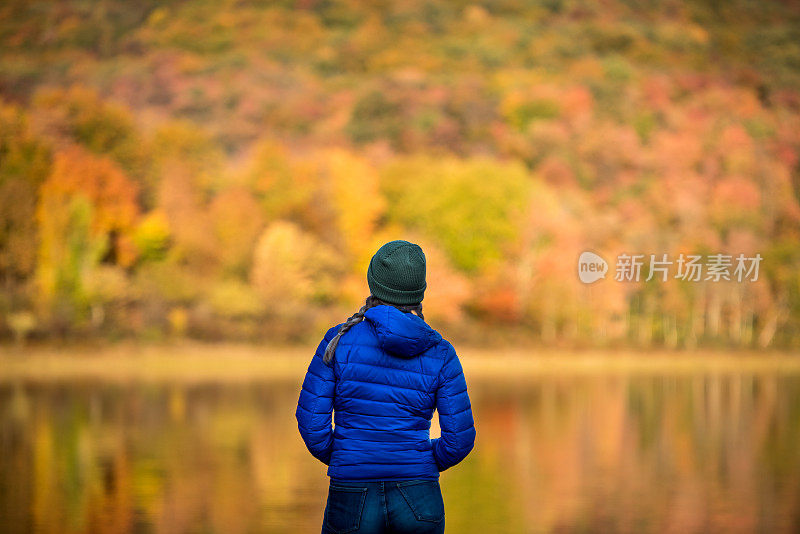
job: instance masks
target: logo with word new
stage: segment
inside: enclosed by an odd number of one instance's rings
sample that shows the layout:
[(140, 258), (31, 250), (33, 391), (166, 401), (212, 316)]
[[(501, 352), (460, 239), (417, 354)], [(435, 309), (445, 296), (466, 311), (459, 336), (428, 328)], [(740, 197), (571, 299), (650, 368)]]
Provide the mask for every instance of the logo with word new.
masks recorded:
[(581, 282), (588, 284), (592, 283), (602, 278), (604, 278), (608, 270), (608, 264), (601, 256), (589, 251), (585, 251), (580, 256), (578, 260), (578, 275)]
[[(673, 261), (668, 254), (661, 254), (659, 258), (656, 254), (623, 254), (618, 255), (615, 269), (614, 282), (649, 282), (654, 279), (658, 282), (667, 282), (670, 278), (691, 282), (757, 282), (759, 277), (759, 267), (763, 257), (759, 254), (752, 256), (725, 254), (708, 254), (704, 260), (703, 255), (681, 254)], [(580, 256), (578, 262), (578, 276), (582, 283), (589, 284), (606, 277), (609, 268), (608, 264), (601, 256), (586, 250)], [(676, 272), (673, 276), (673, 264)]]

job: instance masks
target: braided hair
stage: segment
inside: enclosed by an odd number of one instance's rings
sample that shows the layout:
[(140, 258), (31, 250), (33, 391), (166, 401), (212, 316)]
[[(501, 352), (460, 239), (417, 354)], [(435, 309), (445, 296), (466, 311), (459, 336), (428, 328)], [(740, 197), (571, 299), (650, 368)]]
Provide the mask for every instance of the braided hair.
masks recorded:
[(402, 305), (386, 302), (373, 295), (371, 295), (366, 298), (365, 304), (356, 313), (349, 317), (347, 321), (341, 325), (337, 333), (328, 344), (324, 353), (323, 359), (324, 363), (329, 365), (332, 360), (340, 338), (353, 326), (363, 320), (366, 311), (371, 308), (380, 305), (390, 305), (406, 313), (410, 312), (414, 313), (424, 320), (421, 303), (409, 305)]

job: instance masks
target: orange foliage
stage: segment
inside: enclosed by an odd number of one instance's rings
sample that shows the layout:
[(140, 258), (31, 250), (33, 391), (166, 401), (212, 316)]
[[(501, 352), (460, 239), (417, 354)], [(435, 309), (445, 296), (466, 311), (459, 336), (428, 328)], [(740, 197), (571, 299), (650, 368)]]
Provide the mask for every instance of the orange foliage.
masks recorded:
[(136, 256), (135, 248), (132, 242), (131, 235), (139, 215), (139, 209), (137, 201), (138, 187), (110, 158), (92, 154), (79, 146), (70, 146), (56, 153), (51, 174), (41, 188), (41, 196), (53, 199), (60, 198), (66, 201), (76, 195), (83, 195), (89, 200), (93, 208), (90, 229), (96, 235), (109, 235), (116, 234), (118, 238), (116, 254), (118, 264), (125, 266), (132, 264)]

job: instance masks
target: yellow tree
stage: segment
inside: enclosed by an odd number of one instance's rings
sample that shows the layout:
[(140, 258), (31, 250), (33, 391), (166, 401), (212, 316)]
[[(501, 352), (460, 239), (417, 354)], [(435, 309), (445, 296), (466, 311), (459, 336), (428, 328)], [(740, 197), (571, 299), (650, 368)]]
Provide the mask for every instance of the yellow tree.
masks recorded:
[(296, 224), (285, 221), (276, 221), (268, 226), (261, 235), (255, 249), (251, 279), (254, 286), (274, 315), (281, 311), (298, 313), (305, 304), (329, 302), (337, 295), (338, 278), (341, 274), (341, 259), (332, 248), (311, 234), (300, 229)]
[(373, 252), (369, 246), (371, 238), (376, 229), (377, 222), (386, 209), (386, 202), (381, 193), (378, 173), (367, 161), (349, 152), (339, 149), (325, 152), (320, 160), (321, 185), (330, 204), (335, 218), (335, 225), (333, 229), (343, 244), (344, 251), (351, 261), (351, 266), (365, 266)]

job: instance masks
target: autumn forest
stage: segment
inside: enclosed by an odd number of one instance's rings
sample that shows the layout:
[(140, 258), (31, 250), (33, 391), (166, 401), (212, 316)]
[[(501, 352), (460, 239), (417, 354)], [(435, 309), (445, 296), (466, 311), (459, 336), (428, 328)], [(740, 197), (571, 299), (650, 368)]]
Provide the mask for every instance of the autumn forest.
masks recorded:
[[(384, 241), (401, 238), (420, 243), (427, 255), (429, 288), (423, 303), (427, 320), (454, 338), (478, 344), (519, 341), (566, 346), (783, 348), (800, 346), (800, 3), (790, 2), (501, 0), (490, 2), (394, 0), (165, 1), (131, 0), (37, 2), (9, 0), (0, 5), (0, 337), (8, 341), (135, 338), (308, 342), (357, 310), (368, 293), (365, 276), (368, 259)], [(762, 256), (758, 280), (648, 278), (647, 262), (640, 280), (614, 280), (614, 262), (621, 254)], [(610, 262), (606, 279), (586, 285), (577, 278), (577, 258), (590, 249)]]

